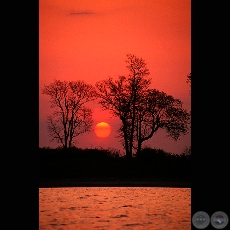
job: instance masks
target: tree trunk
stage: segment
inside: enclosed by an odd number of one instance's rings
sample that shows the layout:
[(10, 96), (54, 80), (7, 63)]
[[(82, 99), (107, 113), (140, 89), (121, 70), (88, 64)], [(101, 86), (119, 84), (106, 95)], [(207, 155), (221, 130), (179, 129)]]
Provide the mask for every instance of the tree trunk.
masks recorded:
[(136, 155), (138, 157), (140, 157), (141, 148), (142, 144), (142, 141), (138, 140), (138, 145)]
[(132, 158), (132, 153), (130, 153), (129, 146), (129, 144), (127, 132), (127, 124), (126, 126), (125, 122), (123, 122), (123, 132), (125, 145), (126, 157), (127, 158)]

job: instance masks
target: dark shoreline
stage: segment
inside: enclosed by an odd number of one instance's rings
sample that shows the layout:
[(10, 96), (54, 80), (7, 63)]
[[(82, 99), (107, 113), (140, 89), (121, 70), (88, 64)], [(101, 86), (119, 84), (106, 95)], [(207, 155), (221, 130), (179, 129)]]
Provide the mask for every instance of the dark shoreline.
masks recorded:
[(173, 179), (140, 179), (141, 178), (135, 179), (129, 179), (107, 178), (92, 178), (76, 179), (70, 178), (66, 179), (62, 178), (63, 179), (44, 179), (39, 181), (39, 188), (65, 187), (165, 187), (186, 188), (191, 188), (191, 182), (189, 181), (185, 181)]
[(182, 155), (181, 156), (171, 155), (162, 150), (154, 149), (146, 149), (142, 153), (141, 157), (134, 157), (130, 159), (114, 155), (114, 153), (108, 150), (92, 149), (87, 149), (83, 150), (79, 149), (70, 149), (66, 150), (60, 149), (40, 149), (39, 158), (39, 188), (60, 187), (133, 187), (168, 187), (191, 188), (191, 160), (190, 156)]

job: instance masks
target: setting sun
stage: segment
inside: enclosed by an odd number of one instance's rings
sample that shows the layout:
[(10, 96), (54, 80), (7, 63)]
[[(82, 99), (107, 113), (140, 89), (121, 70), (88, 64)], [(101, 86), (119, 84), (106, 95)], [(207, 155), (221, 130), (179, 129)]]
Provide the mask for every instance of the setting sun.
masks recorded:
[(97, 136), (97, 137), (101, 138), (105, 138), (109, 136), (111, 132), (111, 128), (109, 124), (105, 122), (101, 122), (99, 123), (95, 126), (94, 131)]

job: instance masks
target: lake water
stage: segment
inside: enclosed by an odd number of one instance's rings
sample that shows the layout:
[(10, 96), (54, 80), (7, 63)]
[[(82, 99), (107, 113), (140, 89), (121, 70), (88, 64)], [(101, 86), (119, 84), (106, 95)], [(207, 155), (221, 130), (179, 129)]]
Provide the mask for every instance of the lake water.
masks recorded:
[(136, 187), (63, 187), (61, 188), (39, 188), (39, 230), (46, 230), (52, 229), (63, 230), (67, 229), (76, 230), (90, 230), (94, 229), (103, 230), (129, 230), (134, 229), (138, 230), (142, 229), (161, 230), (191, 230), (191, 188)]

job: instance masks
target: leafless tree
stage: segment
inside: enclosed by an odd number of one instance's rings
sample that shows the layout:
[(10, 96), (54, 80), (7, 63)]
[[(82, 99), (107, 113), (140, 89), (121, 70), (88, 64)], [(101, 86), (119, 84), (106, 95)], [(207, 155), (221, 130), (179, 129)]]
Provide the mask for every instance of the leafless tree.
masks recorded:
[(159, 129), (164, 129), (169, 137), (173, 138), (174, 140), (178, 140), (180, 136), (188, 133), (189, 129), (188, 125), (190, 122), (190, 114), (186, 110), (182, 108), (182, 103), (179, 99), (175, 99), (170, 95), (168, 95), (155, 89), (150, 89), (143, 99), (142, 103), (140, 103), (137, 111), (136, 128), (135, 126), (136, 133), (137, 151), (137, 155), (139, 155), (141, 150), (142, 143), (147, 140), (151, 138)]
[(190, 86), (190, 90), (189, 92), (191, 95), (191, 72), (188, 76), (187, 74), (186, 84), (187, 82)]
[(188, 76), (187, 74), (187, 78), (186, 81), (187, 83), (191, 84), (191, 72)]
[(144, 60), (135, 56), (131, 54), (127, 54), (127, 68), (129, 72), (128, 76), (120, 76), (118, 80), (114, 80), (111, 78), (96, 83), (96, 88), (98, 91), (98, 96), (100, 99), (99, 103), (101, 104), (103, 109), (108, 110), (115, 116), (119, 117), (122, 123), (119, 130), (122, 138), (123, 138), (123, 144), (128, 158), (132, 158), (133, 145), (135, 129), (135, 123), (138, 106), (139, 101), (143, 98), (145, 92), (148, 88), (150, 84), (151, 80), (150, 78), (145, 78), (149, 75), (149, 71)]
[(104, 110), (108, 110), (113, 114), (111, 115), (118, 117), (121, 121), (121, 125), (118, 131), (125, 149), (127, 158), (131, 158), (133, 155), (133, 149), (136, 149), (137, 156), (141, 150), (142, 143), (150, 138), (160, 129), (166, 130), (168, 136), (176, 140), (183, 134), (188, 133), (188, 126), (190, 119), (190, 114), (182, 108), (182, 103), (179, 99), (175, 99), (171, 96), (154, 89), (150, 89), (151, 78), (148, 79), (149, 71), (144, 60), (135, 56), (136, 55), (127, 54), (127, 68), (129, 72), (128, 76), (120, 76), (117, 81), (110, 78), (97, 82), (96, 85), (97, 94), (100, 99), (99, 102)]
[(52, 141), (56, 141), (62, 144), (63, 148), (67, 148), (72, 147), (73, 142), (75, 137), (83, 133), (91, 131), (92, 123), (93, 125), (92, 114), (92, 109), (84, 106), (86, 103), (90, 101), (95, 99), (95, 92), (94, 87), (81, 81), (64, 81), (56, 80), (49, 85), (45, 86), (42, 92), (44, 94), (50, 96), (51, 100), (50, 99), (51, 106), (54, 110), (51, 116), (48, 116), (48, 131)]

